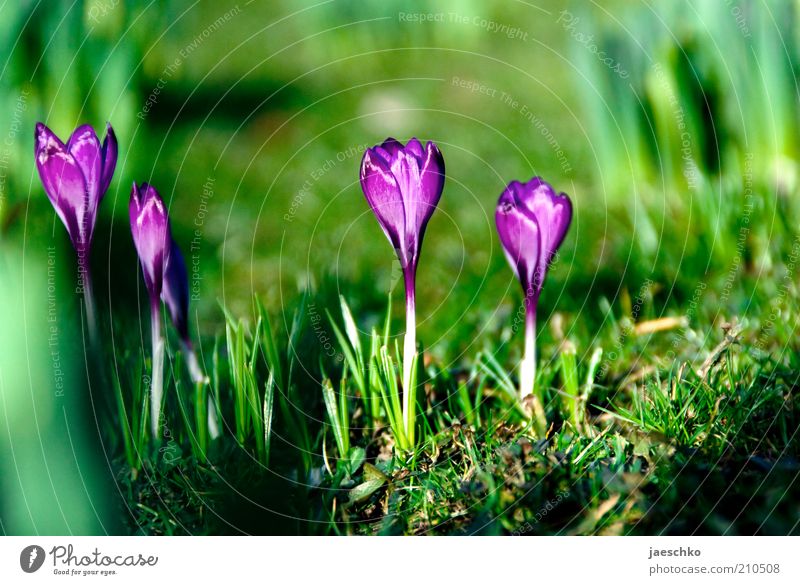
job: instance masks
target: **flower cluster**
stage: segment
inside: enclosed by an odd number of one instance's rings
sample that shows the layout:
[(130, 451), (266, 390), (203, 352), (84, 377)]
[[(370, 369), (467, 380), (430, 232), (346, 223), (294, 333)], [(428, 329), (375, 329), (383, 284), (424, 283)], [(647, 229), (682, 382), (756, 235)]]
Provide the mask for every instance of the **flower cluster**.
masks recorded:
[[(92, 126), (84, 125), (76, 129), (65, 144), (45, 124), (37, 123), (35, 131), (35, 156), (37, 168), (46, 193), (67, 231), (78, 258), (78, 270), (82, 280), (90, 333), (96, 342), (97, 329), (92, 296), (89, 257), (99, 206), (111, 182), (116, 165), (118, 153), (117, 140), (110, 123), (102, 145)], [(179, 247), (172, 237), (166, 206), (156, 189), (147, 183), (138, 186), (134, 182), (129, 205), (130, 227), (150, 300), (153, 349), (153, 372), (151, 390), (152, 433), (157, 434), (161, 403), (164, 342), (161, 332), (161, 301), (165, 304), (180, 338), (191, 377), (197, 383), (204, 383), (206, 379), (201, 370), (190, 340), (188, 324), (188, 282), (186, 266)]]
[[(397, 253), (404, 274), (406, 293), (406, 327), (403, 374), (404, 392), (404, 414), (408, 409), (407, 399), (413, 394), (410, 372), (417, 357), (415, 329), (416, 304), (415, 299), (416, 274), (423, 237), (428, 223), (440, 199), (444, 186), (445, 170), (443, 158), (437, 146), (432, 141), (424, 145), (414, 137), (404, 146), (392, 137), (380, 144), (366, 150), (362, 161), (360, 176), (362, 189), (371, 208), (385, 234)], [(524, 290), (526, 315), (525, 352), (521, 366), (519, 397), (523, 399), (533, 393), (535, 380), (536, 309), (546, 274), (554, 256), (564, 239), (572, 218), (572, 204), (565, 194), (557, 194), (549, 184), (538, 176), (525, 183), (512, 181), (501, 194), (496, 211), (497, 230), (506, 255)]]
[[(360, 167), (360, 183), (368, 203), (397, 256), (403, 271), (406, 297), (406, 325), (403, 361), (403, 421), (407, 435), (413, 438), (413, 404), (416, 387), (416, 367), (419, 355), (416, 345), (416, 278), (423, 238), (428, 224), (441, 198), (445, 182), (445, 164), (439, 148), (432, 142), (423, 143), (414, 137), (404, 145), (389, 137), (382, 143), (366, 150)], [(519, 398), (523, 399), (534, 393), (535, 373), (536, 309), (547, 271), (568, 230), (572, 217), (572, 204), (565, 194), (559, 194), (539, 176), (525, 183), (512, 181), (500, 195), (495, 214), (498, 234), (506, 255), (523, 288), (526, 314), (525, 352), (520, 370)], [(162, 374), (165, 342), (161, 330), (161, 308), (163, 302), (179, 335), (192, 378), (198, 385), (206, 382), (192, 348), (188, 325), (188, 283), (186, 266), (179, 247), (172, 236), (166, 205), (153, 185), (133, 183), (129, 205), (130, 227), (149, 298), (151, 313), (152, 350), (151, 421), (153, 433), (157, 435), (162, 396)], [(88, 254), (94, 232), (99, 205), (110, 184), (116, 164), (118, 148), (116, 138), (110, 124), (102, 145), (91, 126), (80, 126), (65, 144), (43, 124), (36, 124), (36, 163), (45, 191), (66, 228), (79, 259), (79, 266), (88, 281)], [(95, 325), (90, 293), (85, 295), (92, 330)]]

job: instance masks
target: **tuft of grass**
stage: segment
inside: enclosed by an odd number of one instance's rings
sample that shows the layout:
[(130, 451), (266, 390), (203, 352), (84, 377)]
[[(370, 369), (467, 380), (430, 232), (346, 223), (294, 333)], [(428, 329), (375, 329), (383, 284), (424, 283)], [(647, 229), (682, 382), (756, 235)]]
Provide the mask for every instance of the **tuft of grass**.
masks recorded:
[[(397, 448), (402, 452), (408, 453), (413, 452), (417, 444), (418, 413), (418, 399), (417, 395), (419, 354), (416, 355), (412, 365), (410, 389), (402, 389), (398, 376), (401, 359), (398, 345), (391, 351), (389, 338), (390, 326), (391, 300), (388, 306), (382, 335), (374, 327), (368, 339), (369, 352), (365, 352), (366, 343), (362, 343), (358, 328), (344, 297), (340, 297), (340, 306), (344, 327), (344, 333), (328, 311), (328, 317), (344, 361), (344, 369), (340, 386), (339, 407), (334, 411), (335, 402), (331, 396), (332, 389), (326, 389), (323, 381), (326, 407), (334, 428), (339, 427), (343, 435), (345, 425), (336, 422), (340, 414), (348, 412), (346, 390), (349, 386), (348, 372), (354, 388), (353, 396), (360, 396), (363, 406), (366, 431), (374, 432), (388, 424)], [(346, 459), (347, 453), (343, 452), (340, 443), (340, 451)]]

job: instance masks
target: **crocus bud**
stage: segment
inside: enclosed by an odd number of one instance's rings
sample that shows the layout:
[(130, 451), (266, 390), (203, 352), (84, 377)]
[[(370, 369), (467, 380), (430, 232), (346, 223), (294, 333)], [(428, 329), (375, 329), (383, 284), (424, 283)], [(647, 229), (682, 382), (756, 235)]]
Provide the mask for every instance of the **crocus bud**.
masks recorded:
[(405, 147), (395, 139), (389, 138), (380, 145), (367, 149), (362, 161), (360, 176), (362, 189), (385, 234), (396, 250), (402, 267), (416, 268), (422, 241), (427, 224), (442, 194), (445, 174), (444, 162), (441, 154), (434, 142), (428, 142), (424, 147), (416, 138), (412, 138)]
[(571, 202), (565, 193), (557, 194), (549, 184), (539, 177), (535, 177), (527, 183), (512, 181), (500, 196), (496, 212), (496, 222), (499, 236), (506, 255), (525, 292), (526, 301), (535, 305), (540, 294), (547, 269), (564, 238), (571, 221), (572, 213)]
[(549, 184), (539, 177), (535, 177), (525, 184), (513, 180), (500, 196), (496, 211), (496, 221), (498, 232), (505, 254), (524, 290), (526, 315), (526, 348), (520, 375), (520, 396), (524, 397), (532, 393), (535, 379), (535, 325), (537, 304), (547, 270), (553, 257), (563, 241), (572, 219), (572, 205), (566, 194), (557, 194)]
[(164, 277), (164, 269), (167, 263), (172, 244), (168, 215), (163, 201), (155, 188), (144, 182), (140, 187), (134, 183), (132, 188), (129, 209), (131, 230), (134, 242), (143, 272), (145, 282), (152, 304), (157, 306), (162, 293)]
[(79, 251), (86, 251), (90, 246), (95, 226), (98, 207), (110, 184), (117, 161), (117, 142), (111, 125), (107, 123), (107, 132), (102, 147), (93, 128), (87, 125), (80, 126), (71, 135), (66, 145), (44, 124), (37, 123), (35, 131), (35, 155), (37, 168), (46, 193), (58, 215), (66, 227), (74, 248)]

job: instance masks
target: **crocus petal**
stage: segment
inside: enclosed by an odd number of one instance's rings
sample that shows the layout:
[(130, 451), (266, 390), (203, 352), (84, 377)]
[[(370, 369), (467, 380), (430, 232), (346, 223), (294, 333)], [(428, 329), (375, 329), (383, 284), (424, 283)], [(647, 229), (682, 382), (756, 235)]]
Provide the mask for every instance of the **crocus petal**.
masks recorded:
[(362, 160), (360, 178), (362, 189), (386, 236), (401, 256), (401, 262), (405, 263), (406, 253), (402, 239), (405, 229), (405, 210), (402, 196), (399, 186), (382, 153), (377, 149), (367, 149)]
[[(410, 153), (414, 155), (418, 160), (421, 164), (425, 156), (425, 150), (420, 141), (414, 136), (406, 145), (405, 150)], [(433, 144), (429, 142), (428, 144)]]
[(129, 210), (131, 229), (134, 242), (142, 268), (147, 288), (153, 302), (157, 302), (162, 292), (164, 268), (169, 253), (171, 242), (170, 230), (166, 208), (161, 198), (155, 188), (145, 182), (139, 187), (134, 183), (132, 189)]
[(83, 173), (76, 160), (57, 136), (56, 136), (45, 124), (37, 123), (35, 131), (35, 154), (37, 169), (47, 195), (66, 228), (75, 249), (81, 249), (88, 245), (91, 229), (87, 229), (89, 221), (87, 214), (88, 202), (86, 185)]
[(95, 214), (101, 196), (102, 174), (103, 164), (101, 144), (93, 128), (87, 124), (79, 127), (73, 132), (66, 146), (83, 173), (89, 202), (89, 212), (92, 220), (90, 233), (93, 229)]
[(538, 221), (540, 226), (542, 245), (540, 252), (540, 266), (545, 270), (563, 241), (572, 218), (572, 207), (571, 202), (565, 193), (556, 194), (555, 190), (546, 182), (539, 177), (535, 177), (526, 184), (521, 185), (518, 194), (521, 203)]
[(182, 254), (176, 242), (172, 240), (164, 271), (163, 289), (161, 296), (169, 311), (172, 321), (182, 340), (188, 342), (189, 338), (188, 329), (188, 314), (189, 294), (187, 270)]
[(104, 197), (112, 179), (114, 171), (116, 166), (118, 154), (118, 146), (116, 136), (110, 123), (106, 123), (107, 131), (102, 147), (102, 176), (100, 192), (100, 200)]
[(386, 161), (389, 162), (392, 160), (397, 153), (403, 150), (403, 145), (398, 141), (395, 138), (389, 137), (380, 145), (380, 148), (387, 153)]
[(445, 171), (444, 160), (437, 146), (432, 142), (428, 142), (423, 153), (421, 144), (415, 139), (409, 142), (409, 146), (415, 143), (419, 145), (421, 165), (420, 176), (420, 184), (418, 194), (418, 201), (416, 206), (415, 225), (421, 239), (428, 222), (440, 200), (444, 185)]
[(391, 162), (391, 172), (398, 186), (404, 209), (404, 221), (403, 244), (408, 260), (412, 261), (416, 258), (419, 240), (417, 216), (424, 215), (425, 209), (420, 210), (421, 205), (420, 188), (420, 174), (419, 161), (411, 154), (404, 151), (399, 151), (394, 156)]
[(541, 246), (541, 234), (538, 223), (535, 217), (527, 213), (520, 207), (515, 192), (519, 183), (513, 181), (501, 195), (497, 207), (495, 216), (498, 234), (506, 256), (510, 264), (521, 284), (526, 295), (537, 296), (541, 285), (537, 278)]

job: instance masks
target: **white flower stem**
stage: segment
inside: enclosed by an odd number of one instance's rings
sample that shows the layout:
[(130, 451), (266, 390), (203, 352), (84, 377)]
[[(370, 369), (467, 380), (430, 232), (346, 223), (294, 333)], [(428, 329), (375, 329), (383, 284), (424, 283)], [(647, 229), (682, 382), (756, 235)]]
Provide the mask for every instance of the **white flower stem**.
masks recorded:
[(536, 368), (536, 311), (537, 299), (529, 293), (525, 301), (526, 312), (525, 335), (525, 347), (523, 359), (520, 368), (520, 387), (519, 392), (521, 401), (529, 400), (532, 410), (532, 414), (537, 432), (544, 438), (547, 428), (547, 420), (543, 405), (542, 396), (535, 388)]
[(415, 270), (413, 266), (406, 267), (405, 280), (406, 304), (406, 329), (404, 339), (403, 368), (403, 418), (406, 436), (410, 439), (414, 436), (413, 429), (414, 422), (411, 415), (416, 388), (412, 388), (411, 376), (414, 362), (416, 358), (416, 327), (415, 304)]
[(163, 393), (163, 369), (165, 345), (161, 333), (161, 326), (160, 305), (157, 298), (156, 301), (151, 303), (152, 360), (151, 385), (150, 392), (151, 414), (151, 429), (153, 438), (157, 443), (160, 439), (160, 434), (159, 430), (160, 422), (160, 415)]
[(525, 332), (525, 349), (520, 371), (520, 398), (523, 399), (532, 394), (534, 390), (536, 370), (536, 321), (535, 312), (527, 311), (526, 315)]

